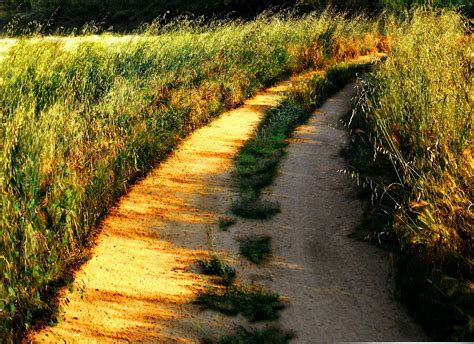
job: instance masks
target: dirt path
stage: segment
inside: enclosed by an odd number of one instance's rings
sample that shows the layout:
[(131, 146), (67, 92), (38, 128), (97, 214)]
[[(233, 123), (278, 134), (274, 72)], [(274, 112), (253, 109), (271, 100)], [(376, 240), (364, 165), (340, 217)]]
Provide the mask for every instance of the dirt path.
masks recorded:
[[(387, 264), (382, 253), (370, 245), (346, 238), (361, 213), (362, 206), (351, 194), (350, 180), (335, 172), (344, 165), (337, 153), (346, 134), (332, 127), (347, 109), (351, 91), (350, 87), (326, 103), (322, 110), (327, 115), (318, 115), (298, 132), (272, 193), (281, 203), (283, 213), (270, 222), (240, 221), (227, 232), (219, 232), (217, 224), (218, 218), (227, 212), (234, 196), (230, 187), (230, 173), (233, 158), (237, 151), (252, 134), (264, 111), (280, 102), (290, 83), (284, 82), (259, 94), (238, 109), (224, 114), (208, 126), (196, 131), (166, 161), (151, 172), (148, 177), (133, 186), (104, 221), (91, 260), (78, 272), (71, 291), (63, 291), (61, 316), (64, 320), (57, 325), (29, 335), (29, 342), (44, 342), (197, 342), (204, 334), (229, 332), (236, 324), (246, 324), (242, 317), (231, 318), (209, 311), (202, 312), (190, 302), (211, 281), (195, 272), (193, 261), (208, 255), (211, 241), (236, 266), (241, 279), (264, 284), (288, 298), (289, 307), (283, 313), (280, 321), (283, 328), (295, 330), (301, 343), (340, 340), (424, 340), (423, 335), (390, 297), (391, 284), (387, 278)], [(238, 256), (238, 238), (259, 231), (273, 236), (274, 259), (261, 268), (256, 268)]]
[[(61, 301), (64, 312), (60, 315), (64, 320), (37, 333), (30, 334), (29, 340), (35, 342), (115, 342), (119, 340), (134, 342), (194, 342), (201, 338), (203, 329), (216, 327), (211, 324), (216, 321), (208, 312), (199, 313), (197, 307), (188, 303), (209, 283), (204, 277), (193, 272), (190, 267), (196, 259), (205, 257), (209, 248), (209, 234), (217, 228), (218, 216), (227, 211), (231, 195), (229, 176), (234, 156), (246, 140), (250, 138), (265, 111), (280, 102), (291, 82), (285, 82), (258, 94), (239, 108), (222, 115), (208, 126), (195, 131), (168, 160), (156, 168), (143, 180), (134, 185), (107, 217), (103, 223), (91, 260), (78, 272), (71, 292), (65, 291)], [(311, 73), (292, 81), (310, 77)]]
[(428, 339), (399, 304), (392, 299), (393, 282), (389, 277), (389, 264), (386, 254), (370, 244), (349, 238), (362, 214), (364, 205), (356, 196), (350, 177), (337, 172), (345, 167), (344, 159), (340, 157), (340, 150), (348, 142), (348, 133), (341, 128), (340, 119), (350, 111), (350, 100), (354, 93), (354, 85), (349, 85), (334, 97), (327, 100), (306, 125), (299, 128), (289, 148), (289, 152), (280, 169), (280, 173), (273, 187), (267, 191), (267, 199), (280, 201), (282, 213), (270, 221), (262, 223), (257, 226), (250, 222), (240, 223), (231, 230), (235, 238), (255, 233), (272, 236), (273, 259), (260, 269), (246, 267), (247, 279), (261, 281), (272, 290), (287, 297), (289, 305), (282, 315), (279, 323), (283, 329), (293, 330), (297, 333), (296, 343), (314, 343), (346, 341), (420, 341)]

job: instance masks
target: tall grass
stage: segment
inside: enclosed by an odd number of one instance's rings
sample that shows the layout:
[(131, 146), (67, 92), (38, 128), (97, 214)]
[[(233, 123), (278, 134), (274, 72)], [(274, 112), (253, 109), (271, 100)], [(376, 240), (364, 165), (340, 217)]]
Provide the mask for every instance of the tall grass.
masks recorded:
[(473, 37), (469, 36), (465, 21), (456, 12), (415, 10), (409, 13), (405, 19), (388, 21), (386, 28), (392, 38), (391, 51), (387, 60), (379, 69), (361, 83), (355, 119), (362, 139), (371, 144), (374, 149), (363, 157), (372, 161), (365, 170), (367, 179), (363, 183), (371, 185), (382, 211), (391, 215), (384, 225), (383, 232), (394, 230), (399, 243), (398, 274), (401, 295), (413, 309), (415, 313), (437, 338), (473, 340), (474, 336), (473, 243), (474, 210), (473, 205), (473, 116), (472, 57)]
[(320, 16), (309, 15), (299, 19), (286, 15), (263, 16), (252, 22), (219, 22), (204, 26), (188, 22), (163, 28), (153, 25), (138, 35), (110, 43), (107, 37), (97, 40), (63, 38), (59, 39), (49, 38), (20, 39), (5, 55), (0, 66), (0, 188), (1, 192), (0, 289), (0, 338), (4, 341), (13, 341), (33, 323), (38, 314), (51, 311), (50, 297), (66, 270), (83, 258), (83, 249), (95, 225), (125, 190), (127, 184), (145, 173), (152, 164), (163, 159), (184, 136), (228, 108), (235, 107), (257, 90), (285, 76), (312, 66), (327, 63), (333, 58), (343, 59), (345, 51), (356, 48), (360, 53), (372, 49), (378, 42), (375, 24), (359, 17), (350, 21), (326, 13)]

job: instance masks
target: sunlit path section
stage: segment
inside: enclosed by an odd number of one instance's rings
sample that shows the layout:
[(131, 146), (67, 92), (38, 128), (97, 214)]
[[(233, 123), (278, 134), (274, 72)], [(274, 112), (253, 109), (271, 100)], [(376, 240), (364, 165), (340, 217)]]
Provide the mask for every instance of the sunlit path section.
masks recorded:
[[(233, 157), (241, 146), (252, 134), (265, 110), (279, 103), (292, 82), (288, 81), (260, 93), (237, 109), (223, 114), (208, 126), (196, 131), (163, 163), (150, 172), (146, 178), (135, 184), (103, 221), (92, 257), (77, 274), (70, 291), (64, 291), (61, 300), (63, 310), (60, 316), (63, 320), (56, 325), (30, 335), (29, 340), (41, 342), (115, 342), (120, 341), (143, 342), (194, 342), (203, 336), (200, 330), (203, 321), (212, 321), (198, 318), (199, 313), (197, 307), (190, 303), (207, 284), (204, 277), (194, 272), (190, 267), (195, 260), (204, 256), (209, 250), (209, 229), (216, 226), (218, 215), (224, 213), (230, 196), (229, 177)], [(298, 82), (311, 74), (293, 80)]]
[(282, 213), (264, 224), (260, 230), (272, 235), (273, 251), (275, 263), (269, 265), (267, 272), (272, 278), (267, 284), (271, 289), (288, 298), (288, 304), (279, 321), (283, 328), (294, 330), (298, 336), (293, 343), (329, 343), (349, 341), (424, 341), (428, 339), (402, 306), (393, 296), (394, 284), (390, 274), (388, 255), (374, 245), (351, 238), (363, 214), (365, 205), (358, 196), (352, 181), (347, 175), (338, 172), (348, 167), (340, 152), (348, 143), (350, 138), (342, 123), (344, 117), (351, 112), (351, 99), (356, 94), (355, 84), (350, 84), (329, 99), (315, 112), (306, 125), (300, 126), (296, 131), (271, 193), (266, 196), (281, 203)]

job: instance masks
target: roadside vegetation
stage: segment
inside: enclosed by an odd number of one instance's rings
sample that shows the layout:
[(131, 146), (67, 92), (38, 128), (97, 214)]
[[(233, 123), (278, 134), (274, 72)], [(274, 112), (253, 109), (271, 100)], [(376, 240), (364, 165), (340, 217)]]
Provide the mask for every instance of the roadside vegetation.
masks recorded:
[(348, 156), (353, 168), (353, 176), (357, 183), (368, 190), (374, 205), (369, 210), (362, 226), (367, 237), (395, 251), (395, 264), (400, 297), (410, 308), (415, 316), (435, 339), (474, 341), (473, 237), (474, 231), (473, 186), (474, 165), (473, 154), (473, 110), (474, 92), (472, 83), (473, 53), (473, 36), (469, 34), (468, 23), (459, 15), (453, 12), (437, 12), (418, 10), (388, 22), (385, 29), (392, 38), (388, 60), (359, 82), (359, 94), (351, 124), (353, 139), (352, 150)]
[(110, 36), (82, 40), (45, 38), (20, 39), (4, 55), (0, 69), (0, 98), (1, 136), (0, 175), (2, 226), (0, 267), (3, 273), (0, 277), (0, 328), (5, 340), (12, 340), (30, 326), (39, 315), (55, 311), (51, 301), (55, 288), (63, 282), (64, 273), (85, 258), (84, 249), (96, 224), (133, 180), (144, 175), (151, 166), (165, 157), (182, 138), (226, 109), (235, 107), (257, 90), (291, 74), (331, 61), (335, 54), (355, 46), (361, 49), (378, 44), (377, 24), (362, 18), (349, 19), (325, 13), (321, 15), (311, 14), (298, 19), (288, 15), (268, 15), (251, 22), (217, 22), (207, 25), (187, 21), (160, 26), (151, 26), (140, 34), (123, 40)]
[[(264, 188), (272, 184), (277, 174), (280, 162), (285, 155), (288, 142), (297, 126), (305, 122), (313, 110), (322, 104), (322, 102), (342, 87), (359, 73), (366, 71), (370, 68), (370, 64), (342, 63), (331, 64), (326, 70), (314, 75), (310, 80), (295, 85), (282, 103), (277, 107), (268, 111), (265, 116), (252, 139), (247, 142), (235, 158), (235, 170), (233, 175), (234, 185), (239, 193), (239, 199), (232, 204), (231, 210), (235, 215), (248, 219), (268, 220), (280, 212), (279, 203), (261, 200), (261, 193)], [(241, 240), (240, 247), (240, 254), (252, 263), (259, 265), (263, 263), (271, 253), (271, 236), (251, 236)], [(356, 45), (356, 49), (345, 48), (341, 56), (340, 48), (334, 49), (334, 55), (337, 59), (354, 58), (358, 56), (360, 52)], [(362, 52), (366, 54), (377, 50), (376, 45)], [(378, 44), (379, 49), (383, 48), (382, 44)]]
[(279, 313), (284, 307), (278, 294), (257, 286), (237, 286), (235, 285), (227, 289), (213, 288), (198, 296), (195, 302), (204, 308), (216, 310), (224, 314), (234, 316), (241, 313), (248, 321), (253, 322), (275, 320), (279, 318)]

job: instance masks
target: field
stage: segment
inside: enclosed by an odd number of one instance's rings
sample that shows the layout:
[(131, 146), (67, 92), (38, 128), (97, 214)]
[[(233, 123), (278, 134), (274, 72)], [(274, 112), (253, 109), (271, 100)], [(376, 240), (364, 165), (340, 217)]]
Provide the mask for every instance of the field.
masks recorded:
[[(472, 106), (472, 42), (465, 19), (452, 11), (419, 10), (407, 13), (405, 17), (386, 16), (371, 20), (363, 16), (348, 18), (328, 12), (297, 17), (290, 14), (265, 14), (252, 21), (218, 21), (207, 23), (187, 20), (149, 25), (132, 35), (86, 35), (59, 37), (32, 36), (0, 40), (0, 178), (2, 226), (0, 246), (0, 331), (6, 341), (17, 340), (39, 317), (52, 311), (51, 301), (58, 285), (64, 284), (65, 274), (86, 259), (85, 251), (100, 220), (134, 181), (167, 156), (182, 139), (226, 110), (238, 106), (257, 91), (293, 74), (377, 51), (388, 51), (388, 59), (360, 82), (360, 90), (351, 124), (355, 136), (350, 172), (358, 183), (370, 189), (375, 203), (366, 224), (367, 238), (375, 238), (396, 252), (399, 284), (402, 297), (421, 321), (439, 338), (469, 339), (472, 334), (473, 285), (472, 278), (473, 211)], [(305, 94), (298, 101), (311, 108), (313, 98)]]
[(35, 313), (47, 309), (44, 298), (51, 290), (51, 285), (61, 278), (64, 270), (81, 260), (82, 248), (98, 220), (125, 190), (127, 184), (145, 173), (151, 165), (166, 156), (183, 136), (207, 122), (227, 108), (235, 107), (257, 90), (295, 72), (352, 54), (373, 50), (377, 43), (376, 25), (361, 19), (348, 21), (341, 17), (309, 15), (301, 19), (275, 16), (244, 24), (236, 22), (218, 23), (202, 27), (191, 22), (162, 28), (151, 27), (134, 39), (116, 39), (109, 37), (94, 39), (40, 38), (22, 39), (9, 49), (0, 66), (0, 115), (4, 124), (1, 128), (2, 250), (2, 277), (0, 307), (5, 310), (1, 326), (8, 331), (30, 325)]

